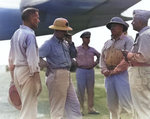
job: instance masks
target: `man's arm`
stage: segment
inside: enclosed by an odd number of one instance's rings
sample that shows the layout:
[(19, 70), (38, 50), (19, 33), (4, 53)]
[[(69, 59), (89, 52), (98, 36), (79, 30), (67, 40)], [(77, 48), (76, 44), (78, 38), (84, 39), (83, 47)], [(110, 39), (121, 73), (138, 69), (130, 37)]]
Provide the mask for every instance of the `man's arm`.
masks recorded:
[(69, 49), (71, 58), (75, 58), (77, 55), (77, 51), (75, 47), (73, 42), (72, 41), (72, 36), (71, 35), (67, 35), (64, 39), (68, 42), (69, 45)]

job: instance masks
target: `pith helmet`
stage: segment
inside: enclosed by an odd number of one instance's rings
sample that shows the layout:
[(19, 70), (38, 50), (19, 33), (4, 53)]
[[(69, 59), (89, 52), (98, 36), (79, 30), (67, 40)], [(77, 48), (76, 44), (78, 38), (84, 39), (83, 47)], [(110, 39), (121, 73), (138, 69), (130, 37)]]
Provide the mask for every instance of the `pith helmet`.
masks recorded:
[(106, 25), (109, 30), (111, 28), (111, 24), (119, 24), (123, 25), (123, 32), (126, 31), (127, 31), (127, 26), (126, 26), (124, 21), (119, 17), (113, 17), (107, 25)]
[(57, 20), (56, 18), (53, 24), (54, 25), (49, 26), (50, 29), (58, 30), (62, 30), (69, 31), (74, 30), (70, 27), (69, 26), (69, 22), (64, 18), (57, 18)]
[(17, 109), (20, 110), (21, 110), (22, 105), (20, 97), (16, 88), (15, 85), (12, 85), (9, 89), (8, 102)]
[(127, 28), (128, 31), (129, 25), (126, 21), (125, 24)]

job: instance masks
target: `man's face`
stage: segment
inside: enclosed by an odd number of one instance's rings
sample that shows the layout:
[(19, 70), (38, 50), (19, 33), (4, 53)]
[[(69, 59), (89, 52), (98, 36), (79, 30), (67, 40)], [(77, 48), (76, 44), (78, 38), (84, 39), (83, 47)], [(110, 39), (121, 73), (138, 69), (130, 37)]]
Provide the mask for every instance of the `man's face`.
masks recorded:
[(38, 23), (40, 22), (39, 17), (39, 15), (37, 11), (35, 14), (31, 15), (31, 19), (30, 17), (31, 23), (31, 28), (34, 29), (38, 27)]
[(88, 44), (90, 43), (90, 37), (83, 37), (82, 40), (83, 38), (83, 43)]
[(110, 27), (111, 31), (111, 32), (113, 36), (121, 34), (123, 31), (123, 25), (119, 24), (111, 24), (111, 29)]
[(63, 30), (57, 30), (57, 38), (59, 39), (63, 39), (67, 33), (67, 31)]
[(140, 22), (137, 18), (136, 20), (136, 17), (134, 17), (131, 24), (132, 24), (133, 28), (133, 30), (138, 31), (140, 30)]

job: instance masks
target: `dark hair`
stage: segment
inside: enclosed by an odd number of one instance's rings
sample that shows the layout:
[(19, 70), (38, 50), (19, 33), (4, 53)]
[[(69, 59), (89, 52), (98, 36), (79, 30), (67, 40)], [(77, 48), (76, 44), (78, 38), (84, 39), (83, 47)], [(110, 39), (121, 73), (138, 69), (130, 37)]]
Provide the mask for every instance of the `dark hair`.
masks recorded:
[(35, 14), (37, 12), (39, 12), (39, 10), (35, 8), (27, 8), (22, 11), (22, 16), (21, 16), (23, 21), (28, 21), (30, 17), (30, 15)]

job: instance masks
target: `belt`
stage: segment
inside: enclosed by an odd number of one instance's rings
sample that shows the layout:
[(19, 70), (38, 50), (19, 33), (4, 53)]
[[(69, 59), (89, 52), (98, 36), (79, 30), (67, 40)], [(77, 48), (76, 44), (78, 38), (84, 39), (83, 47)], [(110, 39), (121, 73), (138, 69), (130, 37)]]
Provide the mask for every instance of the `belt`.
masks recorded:
[(150, 64), (146, 63), (132, 63), (129, 65), (133, 67), (136, 66), (142, 66), (140, 67), (144, 66), (148, 66), (146, 67), (150, 66)]
[(107, 65), (108, 70), (114, 70), (116, 66), (114, 65)]
[(15, 65), (15, 67), (18, 67), (27, 66), (29, 65)]
[(90, 69), (94, 69), (92, 68), (86, 68), (78, 67), (78, 68), (90, 70)]
[(62, 69), (70, 71), (70, 68), (66, 67), (61, 67), (59, 68), (51, 68), (54, 69)]

